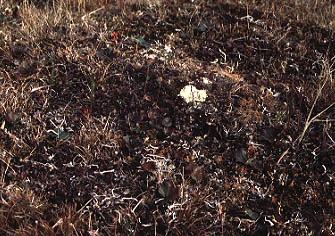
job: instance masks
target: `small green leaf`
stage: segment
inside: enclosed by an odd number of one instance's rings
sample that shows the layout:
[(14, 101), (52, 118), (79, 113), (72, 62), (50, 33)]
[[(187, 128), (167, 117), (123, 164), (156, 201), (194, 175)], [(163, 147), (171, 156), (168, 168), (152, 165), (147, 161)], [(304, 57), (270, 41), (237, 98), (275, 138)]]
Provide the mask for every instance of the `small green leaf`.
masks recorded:
[(172, 183), (173, 182), (167, 181), (165, 181), (161, 184), (160, 185), (158, 191), (162, 196), (168, 200), (172, 200), (172, 201), (176, 200), (179, 196), (179, 188)]
[(96, 85), (95, 81), (93, 79), (91, 82), (91, 92), (94, 92)]
[(259, 215), (258, 213), (250, 209), (246, 209), (246, 213), (251, 219), (256, 220), (258, 219)]
[(67, 132), (59, 128), (55, 128), (54, 130), (49, 130), (48, 133), (50, 135), (56, 137), (60, 139), (65, 139), (69, 138), (70, 134)]
[(158, 191), (165, 199), (169, 194), (169, 186), (167, 184), (163, 183), (164, 184), (161, 184), (158, 190)]
[(20, 117), (18, 114), (14, 114), (13, 119), (14, 122), (18, 120)]
[(63, 131), (59, 133), (58, 138), (63, 139), (63, 140), (69, 138), (70, 136), (71, 135), (67, 132)]
[(208, 25), (206, 23), (202, 22), (197, 26), (199, 27), (195, 27), (195, 30), (202, 33), (207, 31), (208, 29)]
[(143, 38), (139, 37), (137, 38), (133, 38), (133, 40), (141, 46), (145, 48), (149, 47), (149, 43), (146, 42)]

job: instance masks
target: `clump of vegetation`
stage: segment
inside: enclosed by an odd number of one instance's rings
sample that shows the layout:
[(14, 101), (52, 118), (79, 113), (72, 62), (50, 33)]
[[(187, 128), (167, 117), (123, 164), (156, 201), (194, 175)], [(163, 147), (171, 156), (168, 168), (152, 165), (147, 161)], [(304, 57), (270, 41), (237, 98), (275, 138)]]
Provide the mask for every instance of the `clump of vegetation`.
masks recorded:
[(331, 1), (270, 1), (182, 1), (136, 0), (122, 1), (60, 0), (38, 1), (0, 1), (0, 232), (4, 235), (275, 235), (331, 235), (335, 233), (334, 176), (335, 171), (334, 114), (335, 99), (334, 78), (335, 49), (334, 34), (334, 8)]

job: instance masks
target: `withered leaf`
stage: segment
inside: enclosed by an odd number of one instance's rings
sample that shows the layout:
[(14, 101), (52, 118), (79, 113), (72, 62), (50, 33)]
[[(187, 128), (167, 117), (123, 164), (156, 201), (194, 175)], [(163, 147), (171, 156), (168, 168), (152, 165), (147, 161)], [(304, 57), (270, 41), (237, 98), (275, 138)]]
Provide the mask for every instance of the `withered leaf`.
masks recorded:
[(205, 173), (203, 169), (203, 168), (192, 162), (185, 166), (185, 175), (187, 176), (191, 176), (192, 179), (197, 182), (201, 182), (204, 178), (205, 177)]
[(172, 125), (172, 121), (170, 117), (165, 117), (162, 122), (162, 125), (167, 128), (171, 127)]
[(152, 161), (148, 161), (146, 162), (145, 162), (141, 165), (144, 170), (150, 172), (152, 172), (156, 170), (156, 163)]
[(234, 155), (236, 162), (242, 163), (244, 164), (246, 163), (248, 159), (247, 157), (247, 153), (245, 148), (237, 148), (239, 149), (235, 150)]
[(194, 169), (197, 167), (195, 163), (191, 162), (186, 165), (184, 171), (185, 169), (185, 175), (188, 176), (192, 175)]
[(20, 118), (20, 115), (13, 112), (8, 112), (8, 113), (5, 118), (8, 123), (13, 124)]
[(275, 128), (271, 127), (263, 127), (260, 131), (260, 138), (262, 141), (266, 141), (270, 143), (271, 144), (273, 143), (276, 137), (276, 132)]
[(199, 167), (196, 167), (193, 171), (191, 175), (192, 179), (198, 182), (201, 182), (203, 179), (205, 175), (203, 168), (202, 168), (198, 166)]

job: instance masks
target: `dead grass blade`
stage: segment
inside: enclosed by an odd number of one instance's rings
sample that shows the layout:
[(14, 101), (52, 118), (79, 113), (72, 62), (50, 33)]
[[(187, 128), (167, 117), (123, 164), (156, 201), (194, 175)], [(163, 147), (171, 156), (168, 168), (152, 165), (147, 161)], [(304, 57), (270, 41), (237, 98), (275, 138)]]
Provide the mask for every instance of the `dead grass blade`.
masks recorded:
[[(319, 87), (318, 91), (308, 115), (307, 119), (305, 123), (304, 128), (302, 132), (298, 138), (293, 142), (293, 147), (297, 142), (298, 146), (302, 141), (308, 129), (313, 122), (319, 117), (327, 111), (333, 106), (335, 105), (335, 102), (332, 103), (323, 110), (316, 115), (312, 117), (312, 114), (316, 105), (317, 101), (321, 98), (322, 94), (322, 92), (324, 89), (327, 83), (328, 82), (332, 84), (333, 83), (332, 74), (333, 70), (332, 69), (334, 63), (330, 65), (326, 62), (324, 60), (323, 65), (323, 70), (324, 74), (323, 77), (325, 77), (323, 84)], [(277, 162), (278, 165), (284, 157), (286, 155), (287, 155), (291, 147), (288, 147), (282, 154)]]

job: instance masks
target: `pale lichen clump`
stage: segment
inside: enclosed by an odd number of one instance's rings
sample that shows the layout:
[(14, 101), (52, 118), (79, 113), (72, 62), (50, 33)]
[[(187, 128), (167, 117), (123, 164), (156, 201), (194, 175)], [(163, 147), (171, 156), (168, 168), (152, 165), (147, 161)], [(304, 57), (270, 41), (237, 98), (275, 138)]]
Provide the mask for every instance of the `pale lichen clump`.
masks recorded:
[(179, 96), (180, 96), (188, 103), (193, 103), (193, 107), (198, 107), (206, 100), (207, 96), (206, 90), (198, 90), (195, 86), (191, 85), (187, 85), (180, 91)]

